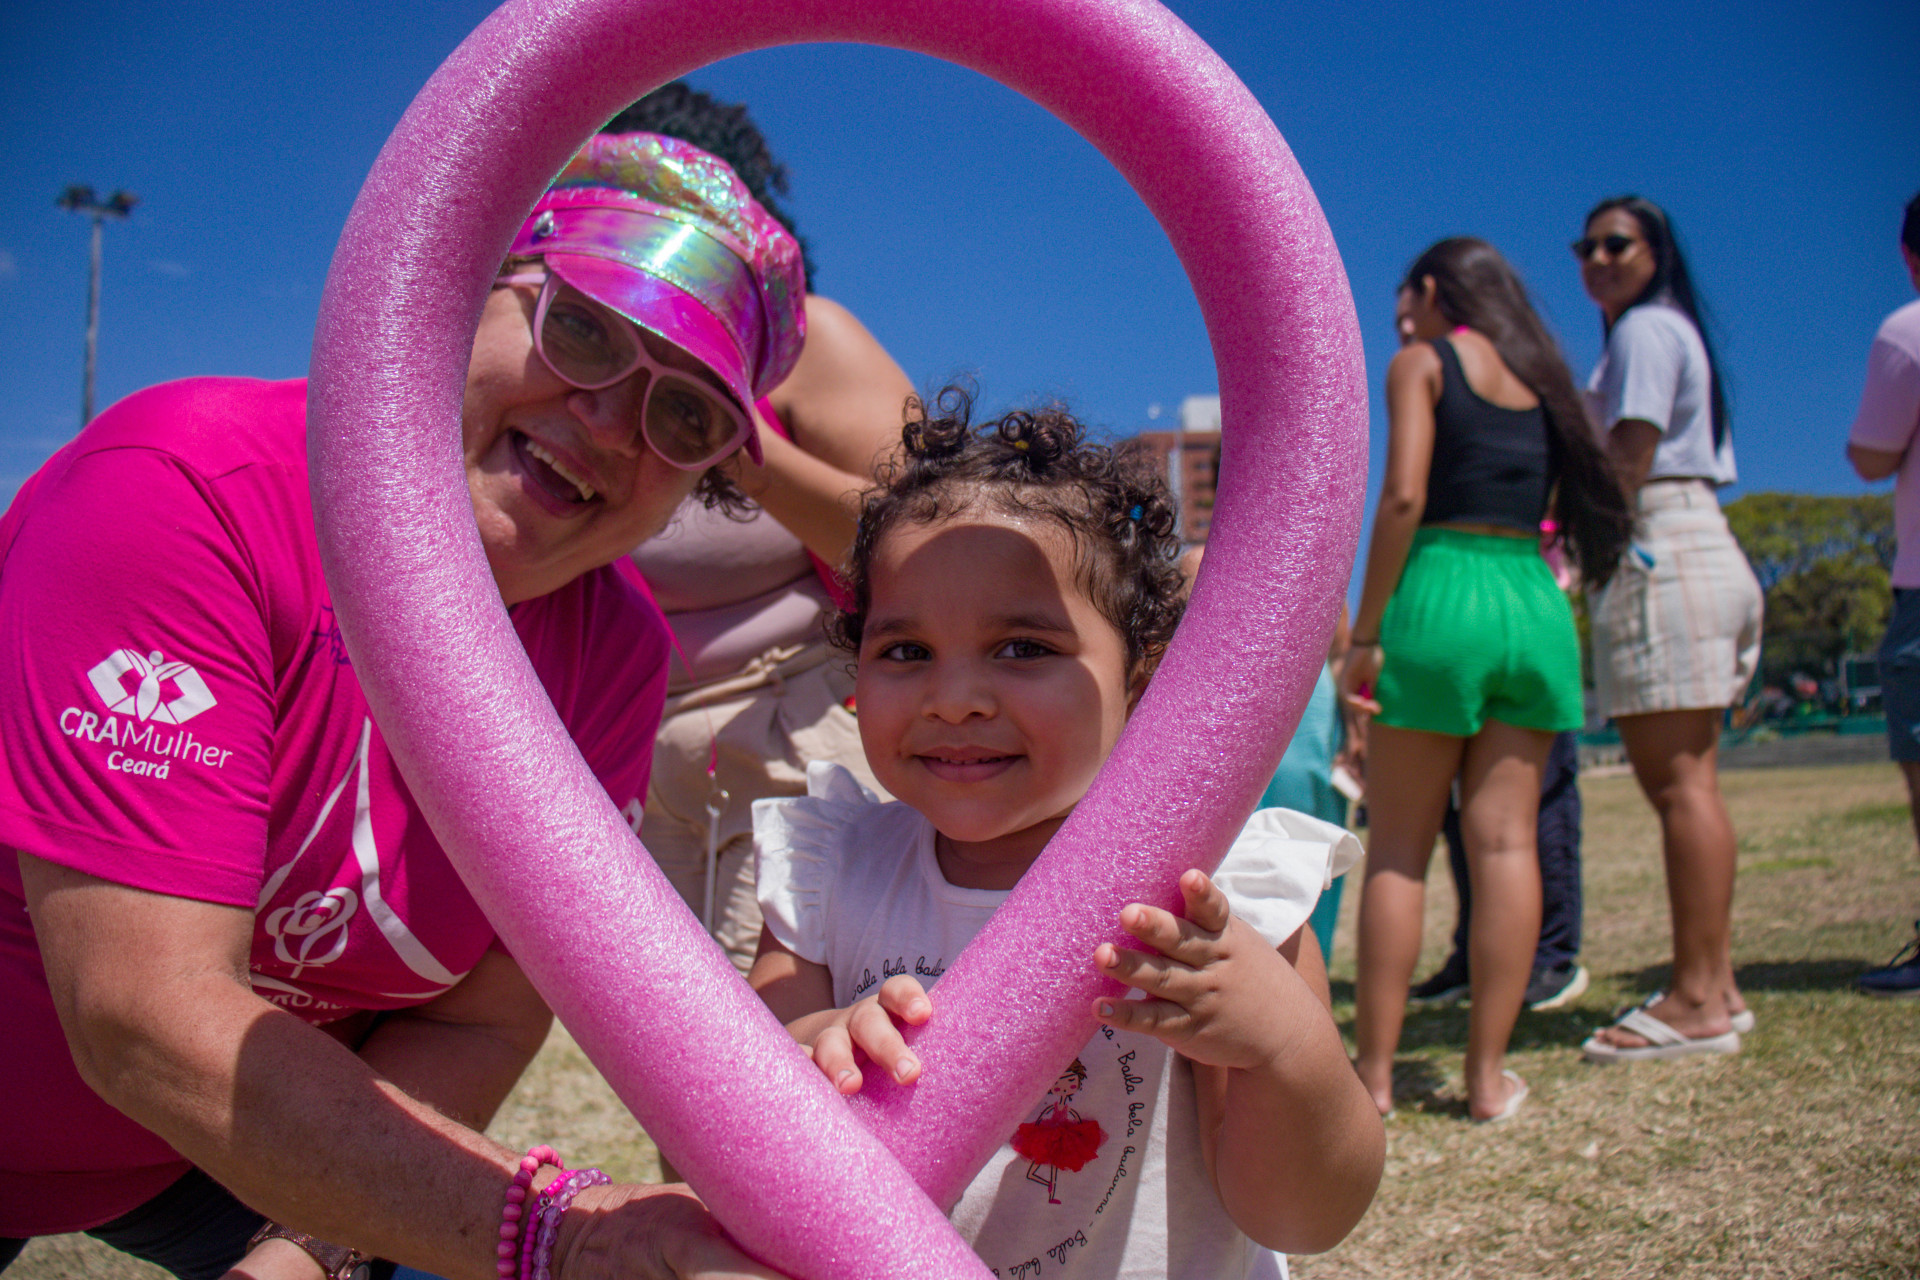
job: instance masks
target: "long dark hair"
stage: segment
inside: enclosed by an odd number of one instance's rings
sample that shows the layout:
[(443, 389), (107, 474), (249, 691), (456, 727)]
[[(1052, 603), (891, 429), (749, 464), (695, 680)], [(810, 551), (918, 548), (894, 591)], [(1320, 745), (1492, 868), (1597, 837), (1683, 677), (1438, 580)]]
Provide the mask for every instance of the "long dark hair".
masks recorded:
[[(1620, 313), (1651, 301), (1667, 301), (1688, 316), (1699, 335), (1708, 360), (1713, 444), (1717, 453), (1730, 429), (1730, 417), (1723, 387), (1723, 380), (1708, 330), (1704, 303), (1693, 285), (1677, 233), (1668, 214), (1656, 204), (1640, 196), (1631, 194), (1604, 199), (1589, 212), (1583, 227), (1602, 214), (1619, 208), (1634, 217), (1655, 258), (1655, 273), (1644, 290)], [(1616, 321), (1603, 324), (1608, 335)]]
[(1487, 337), (1508, 369), (1538, 396), (1548, 428), (1549, 445), (1556, 481), (1552, 512), (1584, 577), (1597, 586), (1606, 583), (1631, 536), (1631, 516), (1624, 493), (1611, 464), (1600, 445), (1558, 345), (1537, 314), (1522, 280), (1499, 252), (1484, 240), (1454, 236), (1429, 247), (1410, 267), (1401, 288), (1422, 292), (1425, 278), (1435, 281), (1435, 306), (1450, 323), (1470, 327)]

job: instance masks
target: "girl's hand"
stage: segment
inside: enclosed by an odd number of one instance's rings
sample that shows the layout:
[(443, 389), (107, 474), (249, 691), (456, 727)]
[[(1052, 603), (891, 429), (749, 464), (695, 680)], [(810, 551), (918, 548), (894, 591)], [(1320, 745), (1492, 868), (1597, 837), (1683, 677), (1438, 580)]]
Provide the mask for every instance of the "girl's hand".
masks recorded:
[(918, 1079), (922, 1064), (906, 1045), (895, 1020), (913, 1026), (925, 1024), (934, 1012), (929, 996), (915, 978), (901, 974), (888, 979), (876, 993), (846, 1008), (808, 1016), (788, 1026), (815, 1063), (844, 1096), (859, 1091), (864, 1081), (854, 1051), (859, 1050), (902, 1086)]
[(1338, 688), (1344, 709), (1370, 716), (1380, 714), (1380, 704), (1374, 699), (1373, 694), (1383, 662), (1383, 651), (1376, 643), (1350, 648), (1339, 673)]
[(1103, 944), (1094, 953), (1094, 964), (1104, 974), (1148, 994), (1144, 1001), (1103, 998), (1095, 1003), (1095, 1019), (1111, 1027), (1149, 1034), (1193, 1061), (1226, 1068), (1248, 1069), (1267, 1065), (1286, 1052), (1291, 1036), (1282, 1010), (1286, 960), (1249, 925), (1233, 916), (1224, 893), (1202, 872), (1190, 869), (1180, 879), (1186, 919), (1136, 902), (1121, 912), (1120, 925), (1151, 949), (1151, 954)]

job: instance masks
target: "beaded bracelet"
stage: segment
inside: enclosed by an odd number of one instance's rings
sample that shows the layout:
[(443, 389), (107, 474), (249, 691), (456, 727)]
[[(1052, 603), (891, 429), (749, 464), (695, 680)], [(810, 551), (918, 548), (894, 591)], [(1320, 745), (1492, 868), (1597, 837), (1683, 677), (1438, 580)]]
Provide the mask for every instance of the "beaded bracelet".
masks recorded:
[(521, 1280), (551, 1280), (551, 1262), (561, 1220), (579, 1193), (589, 1187), (612, 1184), (611, 1177), (595, 1167), (570, 1172), (550, 1185), (544, 1194), (546, 1202), (539, 1216), (538, 1244), (532, 1258), (531, 1276), (523, 1276)]
[(497, 1257), (496, 1270), (500, 1280), (518, 1280), (528, 1274), (528, 1262), (536, 1224), (528, 1215), (530, 1211), (536, 1215), (543, 1206), (538, 1199), (531, 1207), (526, 1203), (533, 1194), (532, 1183), (541, 1166), (551, 1166), (564, 1171), (564, 1164), (550, 1146), (540, 1145), (532, 1148), (522, 1159), (506, 1192), (496, 1253)]

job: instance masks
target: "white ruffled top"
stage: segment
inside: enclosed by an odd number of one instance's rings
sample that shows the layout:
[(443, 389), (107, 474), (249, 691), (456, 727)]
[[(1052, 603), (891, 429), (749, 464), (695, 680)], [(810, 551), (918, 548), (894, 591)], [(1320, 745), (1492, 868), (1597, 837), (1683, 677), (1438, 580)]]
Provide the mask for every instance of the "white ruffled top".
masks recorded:
[[(776, 939), (802, 959), (826, 966), (834, 975), (837, 1004), (844, 1006), (866, 993), (853, 958), (872, 955), (880, 940), (929, 986), (1010, 892), (956, 887), (944, 879), (934, 852), (935, 829), (919, 812), (898, 801), (881, 802), (840, 765), (816, 761), (809, 766), (807, 796), (756, 800), (753, 806), (760, 900), (767, 925)], [(1322, 890), (1363, 856), (1357, 837), (1337, 826), (1295, 811), (1273, 807), (1254, 812), (1213, 876), (1236, 913), (1276, 946), (1305, 924)], [(914, 938), (910, 956), (895, 944), (909, 921), (890, 918), (910, 902), (911, 928), (936, 935)]]

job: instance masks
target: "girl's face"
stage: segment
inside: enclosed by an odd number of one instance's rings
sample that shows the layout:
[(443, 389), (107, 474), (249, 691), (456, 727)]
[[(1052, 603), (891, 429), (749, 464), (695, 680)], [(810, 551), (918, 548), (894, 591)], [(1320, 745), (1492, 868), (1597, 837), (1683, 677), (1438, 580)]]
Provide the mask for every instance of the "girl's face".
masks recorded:
[(874, 553), (870, 573), (871, 604), (864, 625), (855, 687), (864, 750), (877, 778), (892, 794), (926, 816), (937, 830), (936, 851), (948, 881), (966, 888), (1010, 889), (1088, 788), (1125, 725), (1133, 696), (1124, 639), (1078, 586), (1070, 536), (1053, 522), (971, 510), (937, 524), (905, 524), (886, 535)]
[(1584, 237), (1595, 246), (1581, 261), (1581, 275), (1586, 292), (1611, 322), (1619, 317), (1647, 287), (1656, 273), (1655, 253), (1644, 237), (1639, 220), (1622, 207), (1603, 211), (1587, 224)]

